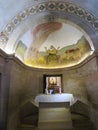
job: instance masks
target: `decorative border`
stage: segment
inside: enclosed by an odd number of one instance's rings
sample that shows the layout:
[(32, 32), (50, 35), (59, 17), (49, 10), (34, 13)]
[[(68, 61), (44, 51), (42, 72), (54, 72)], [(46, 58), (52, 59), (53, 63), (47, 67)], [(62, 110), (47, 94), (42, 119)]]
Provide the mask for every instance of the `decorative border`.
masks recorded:
[[(48, 11), (57, 11), (72, 13), (70, 14), (76, 15), (80, 17), (90, 24), (94, 29), (97, 34), (98, 32), (98, 19), (92, 14), (86, 10), (85, 10), (82, 8), (76, 5), (71, 4), (73, 3), (61, 2), (45, 2), (43, 3), (39, 3), (41, 4), (34, 5), (22, 11), (15, 16), (8, 24), (2, 32), (3, 36), (4, 34), (3, 39), (3, 41), (7, 42), (8, 40), (8, 36), (12, 33), (15, 28), (16, 27), (23, 21), (27, 19), (28, 17), (37, 13)], [(2, 37), (0, 37), (0, 41), (2, 41)]]

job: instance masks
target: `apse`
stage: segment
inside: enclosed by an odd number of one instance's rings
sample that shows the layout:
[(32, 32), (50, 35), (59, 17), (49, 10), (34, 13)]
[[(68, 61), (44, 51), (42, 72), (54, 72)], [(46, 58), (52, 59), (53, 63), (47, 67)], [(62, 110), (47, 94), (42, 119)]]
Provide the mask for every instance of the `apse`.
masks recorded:
[[(91, 27), (95, 29), (97, 32), (97, 27), (96, 20), (94, 23), (90, 21), (93, 21), (93, 15), (88, 13), (89, 12), (82, 13), (85, 11), (84, 10), (76, 5), (73, 6), (71, 3), (61, 2), (45, 2), (41, 4), (36, 4), (25, 9), (15, 15), (0, 34), (0, 48), (8, 54), (12, 54), (24, 63), (25, 65), (30, 66), (34, 68), (51, 69), (65, 68), (77, 65), (78, 64), (85, 60), (95, 51), (94, 40), (91, 34), (91, 30), (90, 29)], [(77, 13), (75, 13), (75, 10), (77, 6)], [(88, 26), (86, 26), (85, 22), (88, 22)], [(92, 23), (94, 24), (92, 26), (91, 23)], [(75, 19), (78, 18), (78, 20)]]
[(56, 21), (49, 21), (38, 24), (37, 24), (29, 29), (18, 39), (17, 44), (15, 51), (15, 56), (16, 56), (24, 63), (29, 66), (37, 68), (43, 68), (47, 69), (60, 68), (68, 67), (76, 65), (83, 61), (85, 59), (92, 54), (92, 49), (91, 45), (92, 43), (90, 39), (84, 31), (78, 27), (77, 27), (73, 24), (69, 24), (68, 22)]

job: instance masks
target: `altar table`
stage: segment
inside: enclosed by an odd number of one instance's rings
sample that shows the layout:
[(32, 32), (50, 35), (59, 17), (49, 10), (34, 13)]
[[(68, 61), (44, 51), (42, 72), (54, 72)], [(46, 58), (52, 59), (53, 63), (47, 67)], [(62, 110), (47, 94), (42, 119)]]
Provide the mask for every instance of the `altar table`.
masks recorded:
[(74, 104), (74, 98), (72, 94), (66, 93), (57, 94), (59, 93), (55, 94), (40, 94), (35, 97), (35, 103), (39, 104), (37, 103), (42, 102), (69, 102), (70, 104), (70, 106)]
[[(57, 94), (59, 93), (55, 94), (40, 94), (35, 97), (35, 102), (39, 107), (39, 113), (38, 126), (39, 130), (72, 130), (72, 122), (70, 110), (70, 104), (71, 106), (74, 102), (74, 98), (72, 94), (66, 93)], [(65, 105), (68, 103), (68, 106)]]

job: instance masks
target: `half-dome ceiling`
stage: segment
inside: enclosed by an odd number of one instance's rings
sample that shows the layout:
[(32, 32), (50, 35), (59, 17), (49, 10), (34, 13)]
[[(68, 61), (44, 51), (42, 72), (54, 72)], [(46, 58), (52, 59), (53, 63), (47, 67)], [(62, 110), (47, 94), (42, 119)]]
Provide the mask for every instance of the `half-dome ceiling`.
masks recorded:
[[(86, 27), (83, 27), (83, 21), (88, 22), (88, 28), (90, 27), (93, 22), (92, 27), (96, 32), (97, 30), (97, 24), (96, 20), (93, 15), (92, 15), (86, 11), (85, 12), (82, 8), (67, 2), (55, 2), (48, 1), (50, 2), (44, 2), (41, 4), (36, 4), (27, 8), (20, 12), (15, 16), (13, 18), (6, 27), (1, 33), (0, 37), (1, 39), (1, 47), (6, 53), (10, 54), (14, 53), (21, 61), (27, 65), (38, 68), (62, 68), (76, 65), (80, 63), (95, 51), (94, 50), (93, 44), (91, 40), (86, 31)], [(79, 16), (80, 23), (76, 21), (75, 19), (78, 18)], [(77, 14), (76, 11), (76, 7), (77, 9)], [(95, 21), (91, 21), (95, 19)]]
[(39, 24), (33, 27), (23, 34), (18, 41), (17, 46), (15, 52), (16, 56), (20, 58), (24, 63), (33, 67), (44, 68), (59, 68), (71, 66), (78, 64), (91, 54), (91, 48), (90, 43), (89, 45), (90, 40), (86, 38), (85, 34), (81, 31), (75, 27), (67, 23), (59, 22), (48, 22), (40, 24)]

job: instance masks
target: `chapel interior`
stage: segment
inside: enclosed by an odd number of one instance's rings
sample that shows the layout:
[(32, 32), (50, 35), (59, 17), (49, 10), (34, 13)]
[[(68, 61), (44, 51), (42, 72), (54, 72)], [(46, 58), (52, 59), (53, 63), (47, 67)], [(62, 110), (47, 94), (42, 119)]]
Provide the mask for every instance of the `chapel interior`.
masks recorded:
[(98, 0), (4, 0), (0, 2), (0, 130), (98, 130), (98, 10)]

